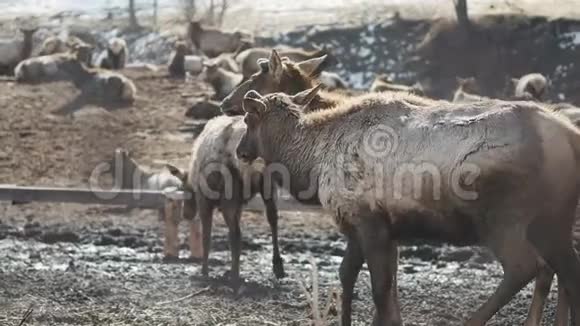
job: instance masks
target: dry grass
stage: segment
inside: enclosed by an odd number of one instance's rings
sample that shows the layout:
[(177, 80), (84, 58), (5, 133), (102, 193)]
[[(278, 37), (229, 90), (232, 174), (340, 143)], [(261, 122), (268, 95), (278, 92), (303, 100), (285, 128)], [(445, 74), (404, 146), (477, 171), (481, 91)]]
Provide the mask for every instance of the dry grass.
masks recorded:
[(312, 267), (311, 272), (311, 293), (308, 289), (309, 287), (302, 281), (298, 281), (301, 289), (306, 298), (307, 302), (310, 307), (312, 320), (311, 325), (316, 326), (327, 326), (331, 324), (331, 315), (340, 316), (340, 291), (335, 287), (330, 287), (326, 303), (323, 310), (321, 311), (320, 297), (319, 292), (319, 285), (318, 268), (314, 257), (310, 257), (310, 263)]

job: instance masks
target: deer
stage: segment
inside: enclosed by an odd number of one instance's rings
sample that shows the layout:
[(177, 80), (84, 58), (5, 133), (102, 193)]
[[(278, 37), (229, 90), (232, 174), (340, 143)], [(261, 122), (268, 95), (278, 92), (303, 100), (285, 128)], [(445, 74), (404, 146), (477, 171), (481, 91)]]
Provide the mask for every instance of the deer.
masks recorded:
[(33, 36), (37, 29), (38, 28), (21, 28), (20, 30), (23, 35), (23, 39), (4, 39), (0, 40), (0, 74), (8, 75), (12, 75), (16, 66), (22, 61), (30, 57), (33, 49)]
[[(235, 58), (235, 59), (238, 64), (245, 79), (249, 78), (253, 74), (261, 69), (257, 63), (258, 59), (264, 59), (268, 58), (272, 50), (268, 48), (251, 48), (240, 52)], [(326, 63), (329, 65), (333, 63), (335, 59), (330, 48), (325, 46), (321, 48), (316, 48), (315, 50), (309, 51), (299, 48), (293, 48), (275, 49), (280, 57), (286, 57), (295, 62), (302, 61), (327, 55)]]
[(65, 41), (61, 38), (56, 36), (52, 36), (45, 39), (42, 44), (38, 53), (38, 56), (43, 56), (56, 54), (60, 53), (75, 52), (79, 48), (85, 48), (88, 50), (82, 53), (82, 57), (78, 58), (88, 67), (92, 67), (92, 51), (94, 47), (77, 37), (71, 36)]
[(514, 86), (514, 96), (517, 98), (525, 98), (540, 101), (542, 100), (547, 92), (548, 86), (548, 79), (541, 74), (537, 73), (533, 73), (522, 76), (518, 79), (511, 79)]
[(100, 68), (112, 70), (120, 70), (126, 67), (129, 55), (129, 51), (127, 46), (126, 41), (121, 38), (116, 37), (109, 40), (106, 51), (102, 53), (97, 61)]
[(369, 89), (370, 92), (394, 91), (403, 92), (407, 92), (418, 95), (424, 95), (422, 86), (418, 83), (412, 86), (408, 86), (400, 84), (393, 83), (388, 75), (384, 74), (380, 74), (375, 77)]
[[(195, 200), (189, 203), (191, 210), (198, 211), (202, 224), (202, 240), (203, 244), (202, 275), (209, 275), (208, 259), (210, 250), (212, 213), (216, 207), (220, 209), (228, 225), (230, 236), (230, 248), (232, 255), (232, 262), (228, 278), (235, 289), (240, 283), (239, 270), (240, 238), (239, 221), (241, 209), (245, 203), (260, 192), (266, 208), (266, 216), (271, 228), (273, 248), (272, 262), (274, 275), (279, 278), (284, 277), (283, 261), (279, 252), (277, 227), (278, 215), (274, 196), (276, 188), (274, 184), (265, 184), (257, 166), (239, 164), (234, 151), (243, 131), (239, 126), (243, 126), (242, 116), (234, 114), (234, 110), (229, 110), (228, 115), (215, 118), (209, 121), (200, 135), (194, 141), (189, 169), (186, 173), (174, 168), (173, 173), (182, 179), (185, 185), (194, 195)], [(290, 90), (297, 86), (291, 81), (297, 79), (310, 83), (312, 81), (303, 76), (317, 76), (321, 73), (318, 68), (325, 61), (324, 57), (297, 63), (287, 60), (281, 68), (285, 71), (269, 70), (267, 60), (262, 63), (263, 68), (262, 72), (238, 87), (227, 99), (231, 103), (237, 99), (236, 95), (250, 87)], [(210, 171), (204, 170), (208, 165), (219, 161), (220, 167), (227, 175), (231, 185), (230, 196), (226, 196), (226, 185), (223, 177), (207, 175)], [(207, 189), (218, 190), (213, 197), (208, 195)], [(222, 101), (222, 111), (225, 106)]]
[(234, 53), (243, 49), (254, 46), (253, 35), (247, 32), (238, 30), (231, 32), (222, 31), (218, 29), (202, 26), (199, 21), (192, 21), (188, 24), (187, 31), (188, 39), (190, 40), (197, 50), (209, 57), (216, 57), (223, 53)]
[(171, 54), (169, 59), (168, 68), (169, 75), (173, 77), (180, 77), (182, 78), (186, 76), (185, 61), (186, 56), (193, 54), (187, 43), (183, 41), (177, 41), (174, 45), (174, 49)]
[[(112, 159), (108, 162), (115, 186), (124, 190), (153, 190), (162, 191), (183, 190), (184, 188), (182, 181), (179, 177), (174, 175), (175, 171), (179, 169), (170, 163), (166, 163), (165, 168), (157, 172), (151, 172), (144, 169), (132, 156), (129, 151), (123, 148), (116, 148)], [(199, 257), (201, 254), (196, 239), (199, 232), (199, 225), (193, 222), (194, 212), (191, 211), (189, 205), (180, 205), (180, 202), (170, 199), (165, 207), (159, 210), (159, 215), (165, 222), (165, 236), (164, 261), (169, 262), (174, 261), (178, 259), (178, 245), (177, 226), (182, 217), (191, 221), (190, 228), (190, 249), (192, 257)]]
[[(573, 250), (570, 234), (580, 191), (579, 177), (580, 133), (570, 122), (538, 104), (530, 102), (485, 101), (465, 104), (455, 104), (444, 101), (432, 101), (402, 92), (371, 94), (344, 101), (327, 110), (305, 110), (319, 98), (317, 87), (291, 96), (280, 93), (265, 95), (250, 90), (243, 99), (246, 130), (236, 150), (239, 159), (250, 164), (260, 156), (266, 170), (271, 162), (286, 167), (291, 179), (281, 185), (301, 201), (317, 202), (334, 215), (338, 226), (361, 249), (346, 253), (340, 271), (341, 283), (347, 296), (364, 258), (369, 267), (376, 310), (373, 325), (393, 325), (401, 322), (391, 320), (395, 306), (392, 301), (396, 241), (411, 238), (427, 238), (463, 245), (483, 244), (493, 251), (504, 269), (504, 278), (495, 292), (467, 321), (467, 325), (483, 325), (524, 286), (537, 275), (540, 260), (552, 267), (565, 286), (573, 311), (577, 311), (580, 303), (580, 263)], [(423, 180), (424, 169), (417, 180), (405, 180), (404, 173), (421, 162), (429, 162), (427, 172), (441, 176), (436, 180)], [(341, 174), (345, 166), (354, 167), (355, 171)], [(430, 138), (429, 147), (424, 144), (425, 137)], [(580, 315), (574, 315), (575, 323), (580, 322)], [(485, 131), (485, 137), (474, 136)], [(398, 175), (394, 180), (383, 178)]]
[(199, 77), (202, 80), (210, 84), (213, 88), (215, 92), (214, 98), (220, 100), (221, 100), (228, 96), (242, 80), (242, 75), (227, 70), (219, 66), (214, 62), (203, 62), (204, 67)]
[(484, 100), (489, 100), (489, 98), (478, 95), (476, 95), (479, 91), (479, 87), (477, 82), (475, 78), (473, 77), (466, 78), (462, 78), (458, 77), (457, 80), (458, 86), (453, 96), (453, 102), (459, 103), (476, 102)]

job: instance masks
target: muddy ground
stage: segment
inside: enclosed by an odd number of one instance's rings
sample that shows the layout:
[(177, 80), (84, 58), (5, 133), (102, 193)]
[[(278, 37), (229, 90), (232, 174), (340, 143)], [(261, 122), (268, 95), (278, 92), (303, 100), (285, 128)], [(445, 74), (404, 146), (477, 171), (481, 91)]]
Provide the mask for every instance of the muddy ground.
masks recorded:
[[(215, 219), (210, 279), (200, 277), (200, 264), (185, 259), (188, 255), (187, 244), (182, 246), (182, 263), (162, 263), (162, 227), (156, 211), (132, 210), (116, 207), (32, 203), (20, 205), (0, 203), (0, 325), (18, 325), (28, 309), (33, 312), (24, 325), (309, 325), (311, 309), (298, 282), (311, 279), (310, 257), (314, 257), (317, 264), (322, 306), (326, 304), (327, 298), (339, 286), (337, 271), (345, 245), (329, 217), (314, 213), (282, 212), (280, 223), (280, 242), (288, 276), (282, 280), (275, 280), (271, 271), (271, 249), (268, 225), (261, 214), (245, 212), (242, 220), (243, 252), (241, 269), (245, 284), (236, 296), (224, 284), (221, 277), (230, 268), (226, 229), (220, 216)], [(27, 185), (55, 185), (84, 186), (94, 167), (110, 158), (115, 147), (122, 146), (129, 149), (139, 162), (155, 170), (166, 160), (185, 167), (192, 136), (179, 131), (184, 124), (184, 113), (192, 96), (206, 92), (205, 86), (195, 81), (186, 82), (164, 78), (163, 73), (126, 73), (136, 81), (140, 99), (130, 108), (109, 108), (92, 103), (81, 107), (68, 105), (79, 92), (71, 85), (61, 82), (39, 85), (20, 85), (0, 81), (0, 182)], [(472, 248), (422, 245), (404, 246), (398, 275), (405, 325), (458, 325), (488, 297), (500, 280), (501, 270), (485, 252)], [(490, 325), (517, 325), (524, 321), (530, 301), (532, 287), (528, 287), (494, 318)], [(365, 325), (370, 321), (372, 310), (368, 271), (364, 270), (358, 282), (354, 318), (357, 325)], [(553, 315), (555, 298), (552, 292), (547, 318)], [(335, 310), (331, 309), (330, 322), (336, 324)], [(63, 106), (73, 108), (65, 114), (60, 113)]]

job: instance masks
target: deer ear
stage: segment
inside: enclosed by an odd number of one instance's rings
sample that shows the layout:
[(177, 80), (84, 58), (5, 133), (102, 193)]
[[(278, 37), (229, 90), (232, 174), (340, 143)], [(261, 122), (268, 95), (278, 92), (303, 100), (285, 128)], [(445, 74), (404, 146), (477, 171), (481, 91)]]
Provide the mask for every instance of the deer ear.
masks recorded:
[(298, 68), (302, 71), (308, 76), (314, 77), (314, 76), (318, 75), (322, 72), (323, 64), (326, 60), (327, 59), (327, 55), (323, 55), (323, 56), (302, 61), (296, 64)]
[(260, 94), (253, 90), (246, 92), (243, 101), (243, 107), (244, 111), (250, 114), (262, 115), (266, 110), (266, 104), (264, 103), (263, 98)]
[(298, 93), (292, 97), (292, 101), (296, 104), (302, 106), (306, 106), (317, 96), (319, 91), (321, 88), (322, 84), (319, 84), (314, 87)]
[(260, 68), (262, 72), (267, 73), (269, 70), (269, 60), (264, 58), (261, 58), (257, 60), (257, 63)]
[(181, 180), (181, 181), (185, 183), (187, 179), (187, 173), (184, 172), (180, 169), (173, 165), (169, 163), (166, 163), (165, 166), (170, 173), (174, 176)]
[(281, 78), (283, 71), (283, 67), (281, 59), (279, 55), (276, 50), (273, 49), (270, 55), (269, 60), (269, 70), (275, 79), (278, 80)]

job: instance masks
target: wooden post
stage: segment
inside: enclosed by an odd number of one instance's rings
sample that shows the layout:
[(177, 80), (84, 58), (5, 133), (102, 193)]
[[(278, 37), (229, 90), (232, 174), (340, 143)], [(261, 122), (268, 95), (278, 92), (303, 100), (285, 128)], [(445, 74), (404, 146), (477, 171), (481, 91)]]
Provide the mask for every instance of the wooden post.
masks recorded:
[(179, 248), (178, 225), (180, 216), (177, 216), (179, 211), (180, 211), (177, 206), (182, 201), (176, 201), (171, 199), (167, 199), (164, 206), (163, 210), (161, 210), (165, 228), (164, 229), (164, 260), (170, 260), (179, 258)]
[(190, 258), (203, 258), (203, 246), (201, 232), (201, 222), (199, 218), (195, 219), (195, 218), (190, 221), (189, 247), (190, 245)]

